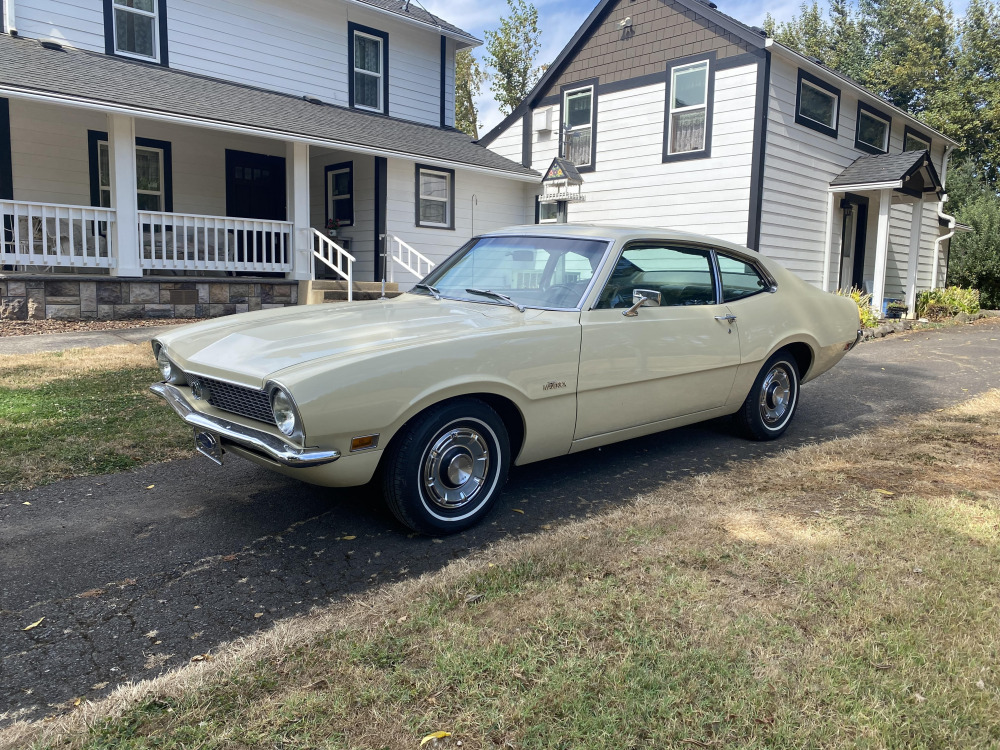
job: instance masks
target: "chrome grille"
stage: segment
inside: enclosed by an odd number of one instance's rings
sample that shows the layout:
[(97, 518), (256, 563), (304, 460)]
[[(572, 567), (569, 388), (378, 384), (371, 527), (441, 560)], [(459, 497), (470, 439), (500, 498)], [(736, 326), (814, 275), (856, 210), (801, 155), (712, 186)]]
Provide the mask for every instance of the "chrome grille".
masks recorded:
[(273, 425), (275, 422), (268, 394), (261, 390), (241, 386), (210, 378), (198, 376), (198, 380), (209, 390), (208, 403), (216, 408)]

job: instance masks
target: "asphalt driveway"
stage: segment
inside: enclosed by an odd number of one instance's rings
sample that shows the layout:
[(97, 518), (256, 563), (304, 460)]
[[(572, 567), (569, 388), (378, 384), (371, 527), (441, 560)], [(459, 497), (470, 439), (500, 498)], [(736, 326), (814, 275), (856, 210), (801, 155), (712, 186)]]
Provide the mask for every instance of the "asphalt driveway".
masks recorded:
[(329, 492), (269, 473), (234, 457), (221, 469), (200, 458), (157, 465), (120, 475), (72, 480), (29, 492), (0, 494), (0, 726), (17, 718), (37, 718), (69, 705), (76, 697), (97, 698), (124, 681), (152, 677), (232, 639), (267, 628), (274, 620), (308, 611), (313, 606), (437, 568), (505, 536), (543, 531), (543, 526), (589, 515), (671, 481), (769, 455), (791, 446), (855, 433), (898, 416), (944, 407), (1000, 385), (1000, 319), (974, 325), (900, 335), (862, 345), (829, 374), (803, 387), (800, 413), (783, 441), (758, 445), (734, 437), (724, 419), (514, 470), (499, 508), (482, 527), (441, 541), (408, 534), (388, 515), (370, 489)]

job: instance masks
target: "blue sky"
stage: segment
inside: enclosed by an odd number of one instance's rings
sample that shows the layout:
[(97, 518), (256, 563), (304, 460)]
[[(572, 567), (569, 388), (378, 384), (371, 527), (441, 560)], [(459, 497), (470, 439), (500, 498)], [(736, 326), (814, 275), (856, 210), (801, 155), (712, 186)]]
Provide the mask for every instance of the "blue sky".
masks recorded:
[[(539, 12), (542, 48), (538, 62), (550, 62), (555, 58), (596, 5), (597, 0), (533, 0)], [(499, 18), (507, 11), (506, 0), (418, 0), (427, 10), (484, 40), (484, 30), (497, 27)], [(749, 25), (761, 25), (768, 12), (779, 21), (788, 20), (797, 13), (802, 0), (771, 0), (767, 4), (750, 0), (715, 0), (723, 12)], [(502, 119), (487, 85), (482, 97), (478, 101), (480, 119), (484, 126), (481, 132), (485, 133)], [(958, 12), (966, 6), (966, 0), (957, 0), (951, 4)], [(481, 59), (483, 51), (481, 46), (473, 53)]]

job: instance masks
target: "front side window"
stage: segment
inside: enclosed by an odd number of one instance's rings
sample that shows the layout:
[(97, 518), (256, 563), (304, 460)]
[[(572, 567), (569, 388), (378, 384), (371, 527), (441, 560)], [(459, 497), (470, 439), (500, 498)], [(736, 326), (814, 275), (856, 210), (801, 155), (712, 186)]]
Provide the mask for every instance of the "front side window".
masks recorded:
[(137, 147), (136, 152), (138, 204), (139, 210), (148, 211), (163, 211), (164, 184), (163, 179), (163, 153), (160, 149)]
[(118, 54), (159, 61), (158, 18), (158, 8), (159, 0), (113, 0), (112, 17), (114, 40), (114, 52)]
[(569, 91), (564, 94), (563, 111), (563, 157), (568, 159), (576, 166), (592, 166), (593, 136), (593, 105), (594, 91), (593, 86), (573, 91)]
[(768, 284), (754, 266), (742, 260), (721, 254), (717, 256), (722, 286), (722, 298), (724, 303), (733, 302), (756, 294), (767, 288)]
[[(488, 290), (505, 295), (518, 304), (527, 307), (554, 309), (579, 309), (608, 247), (606, 240), (545, 237), (501, 236), (476, 238), (430, 273), (423, 283), (434, 287), (443, 297), (485, 304), (504, 304), (495, 298), (470, 292), (469, 289)], [(414, 293), (428, 294), (423, 289)]]
[(855, 147), (873, 154), (888, 153), (889, 137), (891, 126), (891, 118), (859, 101)]
[(840, 94), (840, 90), (812, 75), (800, 70), (799, 74), (796, 110), (796, 122), (807, 127), (835, 138), (837, 137)]
[(336, 220), (338, 227), (353, 225), (353, 168), (351, 163), (345, 163), (326, 167), (327, 181), (326, 187), (327, 195), (327, 220)]
[(659, 292), (661, 296), (660, 306), (683, 306), (715, 304), (716, 297), (713, 276), (711, 252), (706, 249), (667, 245), (659, 242), (630, 244), (621, 254), (596, 305), (596, 309), (606, 308), (627, 308), (633, 305), (633, 291), (638, 290), (647, 290)]
[(709, 62), (705, 61), (676, 67), (671, 70), (668, 122), (668, 154), (676, 154), (703, 151), (706, 146), (706, 138), (708, 107)]
[[(172, 211), (171, 186), (171, 143), (143, 138), (137, 138), (135, 153), (137, 204), (139, 210), (157, 212)], [(90, 130), (91, 188), (93, 205), (108, 208), (112, 207), (111, 170), (110, 151), (106, 133)]]
[(454, 171), (439, 169), (417, 166), (417, 209), (416, 226), (454, 229)]
[(354, 30), (353, 39), (353, 107), (380, 112), (384, 112), (384, 91), (383, 78), (386, 74), (383, 63), (384, 47), (384, 40), (377, 36)]
[(924, 150), (929, 151), (931, 148), (931, 141), (907, 126), (904, 132), (904, 141), (903, 152)]

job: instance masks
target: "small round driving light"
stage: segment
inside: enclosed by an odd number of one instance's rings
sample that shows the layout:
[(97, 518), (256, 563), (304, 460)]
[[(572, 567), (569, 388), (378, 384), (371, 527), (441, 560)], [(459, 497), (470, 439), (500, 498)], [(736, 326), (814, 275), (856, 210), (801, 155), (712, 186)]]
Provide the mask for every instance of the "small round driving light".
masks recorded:
[(276, 388), (272, 395), (272, 409), (275, 422), (279, 429), (285, 434), (290, 437), (296, 434), (298, 426), (297, 422), (298, 420), (294, 404), (289, 396), (281, 388)]

